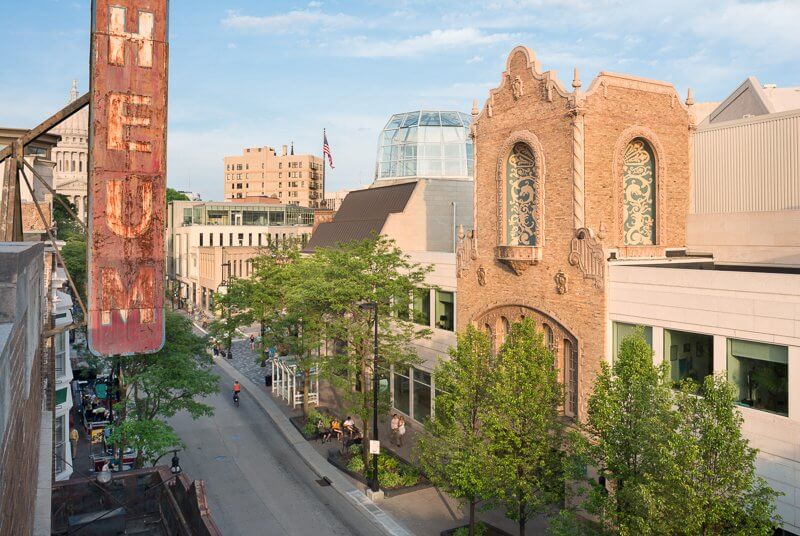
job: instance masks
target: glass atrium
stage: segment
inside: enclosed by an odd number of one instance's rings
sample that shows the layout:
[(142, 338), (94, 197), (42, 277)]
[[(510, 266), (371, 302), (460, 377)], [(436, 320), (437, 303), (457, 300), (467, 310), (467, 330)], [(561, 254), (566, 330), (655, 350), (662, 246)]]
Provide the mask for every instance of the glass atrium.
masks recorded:
[(376, 179), (414, 178), (431, 178), (435, 177), (472, 179), (473, 170), (473, 144), (469, 134), (469, 126), (472, 119), (469, 114), (449, 111), (416, 111), (392, 115), (379, 137), (379, 145), (377, 158)]

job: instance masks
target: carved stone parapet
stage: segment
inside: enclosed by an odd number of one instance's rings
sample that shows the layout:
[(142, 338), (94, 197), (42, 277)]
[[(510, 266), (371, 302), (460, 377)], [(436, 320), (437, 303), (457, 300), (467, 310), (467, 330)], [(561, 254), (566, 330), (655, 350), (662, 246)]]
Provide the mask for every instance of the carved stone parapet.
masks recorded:
[(592, 235), (589, 229), (585, 228), (581, 228), (576, 231), (575, 237), (571, 241), (568, 259), (569, 264), (573, 266), (578, 266), (586, 279), (591, 279), (596, 288), (602, 288), (604, 277), (605, 260), (602, 246)]
[(541, 259), (541, 248), (528, 246), (511, 246), (504, 245), (496, 247), (495, 252), (496, 259), (510, 267), (516, 275), (520, 275), (529, 267), (537, 264)]

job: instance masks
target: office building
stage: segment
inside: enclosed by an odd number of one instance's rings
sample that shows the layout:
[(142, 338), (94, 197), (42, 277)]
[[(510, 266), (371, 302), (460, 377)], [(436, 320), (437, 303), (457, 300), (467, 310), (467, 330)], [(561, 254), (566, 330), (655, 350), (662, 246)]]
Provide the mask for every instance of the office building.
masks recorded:
[(244, 277), (249, 276), (250, 263), (245, 261), (273, 246), (304, 245), (311, 235), (314, 213), (313, 209), (298, 206), (262, 203), (173, 201), (169, 204), (167, 226), (167, 268), (172, 301), (191, 310), (199, 310), (211, 313), (212, 297), (224, 275), (207, 264), (210, 255), (222, 263), (235, 258), (237, 262), (225, 276)]
[(310, 154), (294, 154), (293, 146), (291, 152), (285, 144), (279, 156), (271, 146), (245, 148), (241, 156), (225, 156), (224, 161), (224, 196), (226, 201), (257, 196), (277, 197), (281, 203), (309, 207), (319, 207), (324, 197), (323, 162), (321, 158)]

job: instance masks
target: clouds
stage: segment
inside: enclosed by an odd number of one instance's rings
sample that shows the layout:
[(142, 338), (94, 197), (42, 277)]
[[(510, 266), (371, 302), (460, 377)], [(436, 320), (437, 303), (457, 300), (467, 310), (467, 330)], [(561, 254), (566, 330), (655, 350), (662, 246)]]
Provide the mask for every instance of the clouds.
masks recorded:
[(337, 30), (349, 28), (359, 25), (361, 22), (359, 18), (342, 13), (328, 14), (315, 9), (321, 4), (317, 2), (311, 2), (307, 10), (297, 10), (279, 14), (264, 16), (243, 15), (235, 11), (229, 11), (226, 16), (221, 22), (223, 27), (234, 30), (281, 34), (305, 34), (322, 30)]
[(344, 50), (348, 54), (356, 57), (369, 58), (394, 58), (415, 57), (452, 50), (473, 50), (484, 46), (510, 42), (514, 39), (514, 35), (509, 33), (486, 33), (474, 28), (467, 27), (457, 29), (433, 30), (428, 33), (401, 39), (390, 39), (386, 40), (361, 38), (349, 40)]

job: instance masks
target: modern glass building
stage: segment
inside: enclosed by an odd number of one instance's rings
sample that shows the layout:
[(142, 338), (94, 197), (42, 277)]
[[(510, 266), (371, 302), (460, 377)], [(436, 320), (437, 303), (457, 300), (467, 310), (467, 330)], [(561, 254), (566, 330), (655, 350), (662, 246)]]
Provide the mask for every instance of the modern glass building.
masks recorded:
[(208, 202), (182, 208), (182, 226), (203, 225), (286, 226), (313, 226), (313, 209), (294, 205), (250, 203), (223, 203)]
[(423, 111), (394, 114), (384, 128), (379, 137), (376, 171), (376, 180), (408, 178), (453, 178), (472, 179), (473, 171), (473, 144), (469, 134), (469, 126), (472, 119), (469, 114), (451, 111)]

